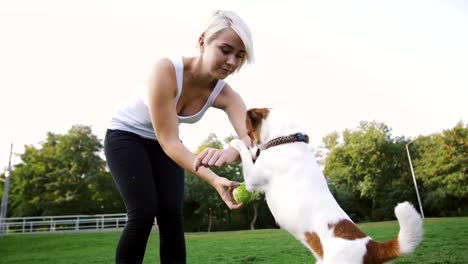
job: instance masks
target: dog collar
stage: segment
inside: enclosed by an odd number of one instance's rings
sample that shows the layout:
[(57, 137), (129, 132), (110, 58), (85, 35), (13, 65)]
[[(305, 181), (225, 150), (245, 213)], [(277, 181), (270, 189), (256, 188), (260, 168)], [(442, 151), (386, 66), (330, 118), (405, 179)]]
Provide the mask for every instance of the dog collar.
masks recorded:
[(279, 137), (268, 141), (263, 149), (265, 150), (271, 147), (287, 143), (300, 142), (304, 142), (308, 144), (309, 142), (309, 138), (307, 134), (300, 133), (296, 133), (288, 136)]

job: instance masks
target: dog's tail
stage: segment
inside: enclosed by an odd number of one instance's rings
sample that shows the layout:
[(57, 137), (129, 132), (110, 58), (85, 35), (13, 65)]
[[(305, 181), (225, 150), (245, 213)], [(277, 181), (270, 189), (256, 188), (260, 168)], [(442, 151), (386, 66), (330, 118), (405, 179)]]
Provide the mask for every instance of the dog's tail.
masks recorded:
[(408, 254), (414, 251), (421, 241), (423, 237), (423, 222), (420, 216), (411, 203), (407, 202), (399, 203), (395, 208), (395, 214), (398, 220), (400, 228), (399, 235), (392, 240), (382, 243), (376, 242), (372, 240), (367, 243), (367, 253), (364, 260), (364, 263), (382, 263), (400, 256)]

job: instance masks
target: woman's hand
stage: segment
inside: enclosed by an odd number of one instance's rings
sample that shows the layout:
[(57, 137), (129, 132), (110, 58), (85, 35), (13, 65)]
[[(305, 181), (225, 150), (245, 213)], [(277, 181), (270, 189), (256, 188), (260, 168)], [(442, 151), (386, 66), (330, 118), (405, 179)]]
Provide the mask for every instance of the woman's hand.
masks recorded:
[(242, 207), (242, 204), (235, 201), (232, 194), (233, 189), (239, 185), (237, 182), (231, 181), (223, 177), (217, 177), (213, 183), (213, 187), (216, 189), (220, 196), (228, 207), (232, 210), (238, 209)]
[(207, 148), (196, 156), (194, 162), (193, 167), (196, 172), (200, 166), (211, 167), (213, 166), (218, 167), (231, 163), (239, 157), (239, 153), (235, 149), (231, 148), (226, 149), (222, 150), (213, 148)]

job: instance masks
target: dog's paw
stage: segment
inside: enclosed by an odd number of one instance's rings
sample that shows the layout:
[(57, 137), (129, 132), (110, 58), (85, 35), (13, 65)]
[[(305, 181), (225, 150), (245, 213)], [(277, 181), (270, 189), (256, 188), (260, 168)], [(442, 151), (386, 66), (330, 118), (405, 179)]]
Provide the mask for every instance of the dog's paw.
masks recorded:
[(247, 191), (252, 192), (257, 191), (252, 184), (247, 184), (247, 181), (245, 187)]
[(246, 148), (245, 144), (239, 139), (234, 139), (230, 141), (230, 147), (234, 148), (235, 149), (239, 152), (243, 149)]

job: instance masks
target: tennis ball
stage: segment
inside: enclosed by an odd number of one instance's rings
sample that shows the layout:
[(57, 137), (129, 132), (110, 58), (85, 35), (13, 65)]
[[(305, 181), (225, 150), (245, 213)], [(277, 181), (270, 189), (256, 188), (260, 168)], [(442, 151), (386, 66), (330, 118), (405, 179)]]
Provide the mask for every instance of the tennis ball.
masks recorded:
[(233, 197), (236, 202), (245, 204), (251, 202), (254, 198), (254, 194), (246, 190), (246, 186), (245, 183), (239, 183), (241, 184), (232, 191)]

